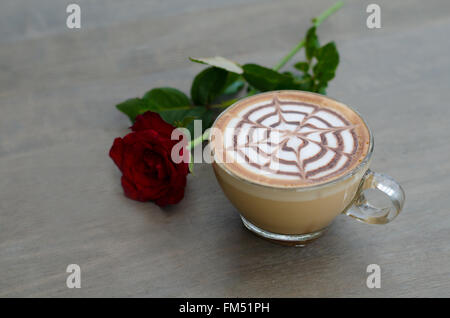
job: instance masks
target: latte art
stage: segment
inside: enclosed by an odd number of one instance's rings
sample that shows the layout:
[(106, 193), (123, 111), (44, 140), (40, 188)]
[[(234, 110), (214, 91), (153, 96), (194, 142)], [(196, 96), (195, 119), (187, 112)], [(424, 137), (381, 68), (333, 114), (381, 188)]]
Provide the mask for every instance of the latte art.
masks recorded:
[(282, 103), (275, 97), (272, 103), (256, 107), (245, 114), (243, 118), (237, 123), (232, 145), (227, 150), (237, 152), (245, 161), (249, 165), (257, 169), (269, 172), (273, 174), (305, 179), (312, 179), (323, 178), (346, 168), (351, 160), (351, 156), (356, 151), (357, 141), (354, 130), (354, 126), (337, 113), (311, 104), (287, 102), (289, 103)]
[(223, 139), (220, 143), (224, 152), (225, 164), (230, 170), (254, 181), (272, 184), (289, 185), (307, 185), (313, 183), (321, 183), (343, 174), (353, 168), (358, 162), (367, 147), (364, 143), (364, 139), (368, 134), (366, 126), (356, 113), (342, 105), (323, 103), (331, 100), (317, 95), (298, 92), (293, 95), (304, 94), (309, 98), (288, 98), (289, 93), (280, 93), (262, 94), (265, 98), (257, 97), (253, 103), (245, 102), (238, 104), (228, 111), (230, 115), (219, 118), (218, 123), (223, 132)]

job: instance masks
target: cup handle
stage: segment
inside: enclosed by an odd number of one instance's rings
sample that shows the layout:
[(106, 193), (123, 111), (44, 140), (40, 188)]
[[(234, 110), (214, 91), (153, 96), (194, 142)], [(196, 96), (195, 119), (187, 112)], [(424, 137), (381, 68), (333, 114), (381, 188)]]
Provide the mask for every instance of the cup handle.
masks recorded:
[[(399, 214), (403, 207), (405, 199), (405, 193), (401, 186), (392, 178), (390, 176), (374, 172), (369, 169), (365, 174), (362, 180), (355, 198), (350, 206), (343, 213), (365, 223), (374, 224), (385, 224), (390, 222)], [(363, 191), (369, 189), (374, 189), (382, 193), (389, 199), (390, 203), (388, 206), (377, 206), (370, 203)]]

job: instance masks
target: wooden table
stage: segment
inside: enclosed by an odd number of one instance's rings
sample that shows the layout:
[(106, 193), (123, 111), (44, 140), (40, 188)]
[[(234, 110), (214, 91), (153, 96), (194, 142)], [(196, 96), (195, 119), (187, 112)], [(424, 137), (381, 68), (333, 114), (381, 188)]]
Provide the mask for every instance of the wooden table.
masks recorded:
[[(82, 28), (70, 31), (66, 26), (65, 2), (44, 0), (25, 3), (9, 0), (0, 5), (0, 296), (51, 296), (74, 297), (97, 296), (267, 296), (271, 297), (424, 296), (450, 297), (450, 145), (450, 58), (450, 1), (377, 1), (382, 10), (382, 29), (371, 30), (366, 27), (366, 6), (373, 1), (347, 1), (346, 6), (319, 27), (321, 41), (335, 40), (341, 53), (341, 64), (328, 94), (357, 108), (369, 122), (376, 139), (373, 169), (393, 176), (403, 185), (407, 196), (404, 212), (388, 226), (364, 225), (344, 216), (339, 216), (326, 235), (306, 248), (290, 248), (274, 245), (256, 237), (244, 229), (235, 210), (222, 193), (208, 164), (195, 165), (195, 175), (189, 176), (185, 199), (178, 205), (163, 210), (151, 203), (140, 203), (124, 198), (120, 184), (120, 174), (107, 155), (113, 139), (127, 133), (128, 119), (114, 108), (115, 104), (129, 97), (140, 96), (149, 89), (158, 86), (174, 86), (188, 93), (192, 77), (203, 68), (186, 60), (188, 56), (222, 55), (242, 63), (251, 62), (272, 66), (301, 38), (312, 18), (334, 2), (326, 1), (190, 0), (152, 1), (78, 0), (82, 13)], [(68, 263), (81, 266), (81, 289), (69, 289), (66, 285)], [(373, 263), (381, 266), (381, 289), (368, 289), (366, 267)]]

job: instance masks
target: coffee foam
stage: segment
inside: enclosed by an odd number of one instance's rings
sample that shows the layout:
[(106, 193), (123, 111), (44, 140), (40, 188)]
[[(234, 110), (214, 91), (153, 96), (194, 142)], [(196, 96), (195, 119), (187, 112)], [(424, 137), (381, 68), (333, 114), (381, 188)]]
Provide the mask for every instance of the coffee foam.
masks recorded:
[[(360, 163), (367, 153), (369, 146), (370, 134), (363, 120), (352, 110), (343, 104), (320, 95), (298, 91), (280, 91), (261, 94), (242, 100), (231, 107), (217, 119), (211, 139), (214, 159), (232, 173), (254, 182), (276, 186), (289, 187), (308, 186), (322, 183), (335, 179), (351, 170)], [(218, 138), (217, 132), (222, 133)]]

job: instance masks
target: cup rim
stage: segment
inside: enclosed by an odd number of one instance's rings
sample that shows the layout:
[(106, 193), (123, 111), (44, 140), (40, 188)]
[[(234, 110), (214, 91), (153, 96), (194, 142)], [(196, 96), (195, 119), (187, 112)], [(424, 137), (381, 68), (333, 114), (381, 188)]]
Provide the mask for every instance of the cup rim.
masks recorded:
[[(216, 162), (214, 154), (213, 157), (213, 163), (217, 164), (222, 170), (234, 178), (248, 184), (274, 190), (278, 190), (298, 192), (309, 191), (324, 188), (339, 183), (352, 177), (365, 167), (372, 157), (374, 145), (374, 138), (371, 129), (366, 121), (356, 109), (348, 105), (328, 96), (312, 92), (297, 90), (276, 90), (256, 94), (240, 99), (228, 107), (218, 115), (211, 127), (214, 127), (220, 117), (237, 104), (252, 97), (257, 96), (272, 94), (279, 92), (293, 93), (300, 92), (308, 94), (320, 96), (339, 103), (343, 104), (357, 114), (365, 125), (369, 133), (369, 147), (365, 156), (361, 162), (351, 170), (345, 174), (337, 178), (316, 185), (306, 186), (287, 187), (263, 184), (244, 178), (231, 171), (222, 163)], [(211, 143), (211, 134), (208, 138), (209, 145)]]

